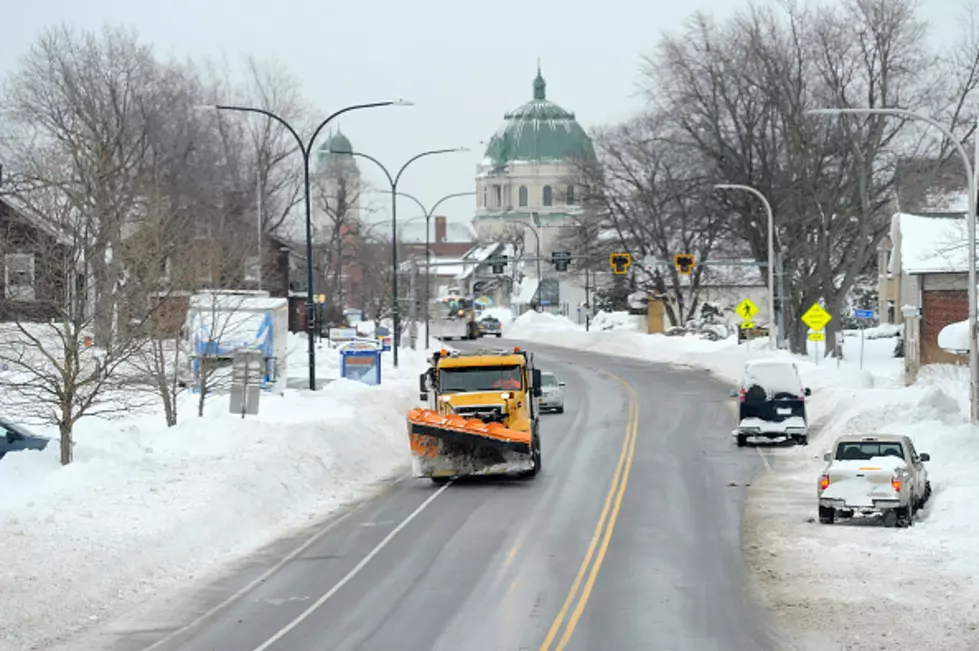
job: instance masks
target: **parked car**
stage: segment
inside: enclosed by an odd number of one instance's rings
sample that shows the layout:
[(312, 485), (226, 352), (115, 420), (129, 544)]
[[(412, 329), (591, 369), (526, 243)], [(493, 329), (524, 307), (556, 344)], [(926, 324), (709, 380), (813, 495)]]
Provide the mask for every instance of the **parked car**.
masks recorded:
[(808, 445), (808, 424), (805, 400), (812, 393), (809, 388), (804, 387), (796, 364), (790, 360), (776, 359), (749, 360), (745, 365), (740, 390), (732, 393), (739, 400), (739, 415), (738, 426), (733, 433), (736, 437), (738, 447), (745, 446), (749, 437), (776, 439), (790, 438), (800, 445)]
[(915, 512), (924, 506), (931, 494), (931, 486), (924, 463), (930, 461), (930, 454), (917, 452), (909, 436), (881, 435), (867, 436), (851, 435), (840, 437), (835, 443), (833, 449), (824, 453), (824, 460), (828, 462), (818, 482), (819, 522), (826, 524), (833, 523), (837, 517), (849, 518), (855, 515), (883, 515), (886, 525), (906, 527), (912, 525)]
[(494, 335), (498, 338), (500, 338), (502, 334), (502, 329), (501, 322), (496, 318), (492, 316), (487, 316), (481, 319), (478, 322), (480, 336), (490, 335)]
[(0, 418), (0, 460), (8, 453), (25, 450), (44, 450), (50, 441), (49, 438), (34, 434), (21, 425), (15, 424), (5, 419)]
[(551, 410), (557, 413), (564, 413), (564, 388), (567, 383), (559, 381), (554, 373), (548, 372), (542, 372), (541, 376), (542, 382), (542, 395), (538, 398), (538, 403), (541, 411)]

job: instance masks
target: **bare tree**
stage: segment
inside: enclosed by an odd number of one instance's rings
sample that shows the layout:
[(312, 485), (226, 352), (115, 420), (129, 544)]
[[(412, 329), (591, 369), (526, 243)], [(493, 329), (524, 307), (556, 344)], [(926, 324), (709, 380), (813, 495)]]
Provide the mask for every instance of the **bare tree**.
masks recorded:
[[(575, 247), (581, 256), (605, 266), (611, 253), (621, 251), (630, 253), (634, 259), (633, 276), (636, 285), (668, 298), (667, 315), (673, 325), (681, 325), (696, 314), (704, 265), (709, 264), (724, 229), (724, 223), (712, 199), (707, 167), (693, 150), (673, 143), (668, 120), (655, 110), (630, 122), (598, 134), (596, 140), (598, 160), (579, 160), (572, 177), (575, 184), (584, 189), (582, 199), (581, 228), (574, 229)], [(694, 254), (698, 262), (691, 275), (680, 275), (672, 262), (677, 254)], [(647, 259), (654, 259), (656, 264), (644, 265)]]
[[(791, 312), (797, 319), (813, 302), (822, 301), (838, 315), (856, 278), (873, 263), (875, 247), (888, 228), (887, 206), (893, 191), (893, 161), (882, 154), (913, 152), (925, 142), (916, 131), (901, 131), (903, 121), (874, 116), (858, 119), (828, 120), (805, 115), (807, 109), (822, 106), (895, 106), (924, 111), (931, 110), (927, 70), (934, 60), (925, 47), (921, 25), (910, 0), (852, 0), (841, 6), (811, 9), (793, 3), (779, 10), (751, 8), (720, 25), (697, 14), (685, 34), (664, 38), (655, 56), (648, 60), (644, 72), (650, 100), (666, 109), (678, 132), (676, 142), (699, 154), (708, 164), (716, 181), (750, 184), (765, 193), (776, 211), (778, 248), (782, 250), (791, 283)], [(750, 195), (729, 193), (722, 200), (732, 218), (730, 234), (746, 242), (756, 260), (767, 258), (766, 221), (761, 205)], [(789, 338), (795, 352), (804, 351), (807, 328), (796, 320)], [(829, 350), (835, 343), (830, 322)]]

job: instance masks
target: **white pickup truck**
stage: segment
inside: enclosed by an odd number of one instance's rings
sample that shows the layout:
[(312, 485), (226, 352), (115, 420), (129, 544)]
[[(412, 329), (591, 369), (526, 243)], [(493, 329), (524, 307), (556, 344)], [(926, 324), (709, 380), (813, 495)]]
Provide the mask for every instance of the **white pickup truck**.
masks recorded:
[(931, 459), (927, 453), (918, 454), (909, 436), (881, 435), (870, 436), (844, 436), (837, 439), (832, 450), (826, 452), (823, 459), (828, 462), (818, 482), (819, 520), (825, 524), (833, 523), (836, 517), (850, 518), (856, 515), (883, 515), (886, 525), (907, 527), (913, 524), (914, 513), (924, 505), (932, 491), (924, 463)]

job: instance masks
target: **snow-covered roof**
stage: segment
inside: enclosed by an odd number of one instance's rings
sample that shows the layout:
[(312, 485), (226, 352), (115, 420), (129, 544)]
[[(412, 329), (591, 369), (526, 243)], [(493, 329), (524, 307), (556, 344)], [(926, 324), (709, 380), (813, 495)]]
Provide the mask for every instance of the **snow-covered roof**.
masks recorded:
[(512, 298), (511, 303), (517, 305), (531, 303), (537, 291), (539, 281), (535, 278), (525, 277), (520, 284), (519, 289), (515, 296)]
[(948, 216), (926, 216), (898, 213), (892, 217), (890, 234), (893, 250), (888, 271), (893, 275), (904, 273), (912, 274), (961, 272), (968, 270), (968, 255), (966, 222), (962, 217)]

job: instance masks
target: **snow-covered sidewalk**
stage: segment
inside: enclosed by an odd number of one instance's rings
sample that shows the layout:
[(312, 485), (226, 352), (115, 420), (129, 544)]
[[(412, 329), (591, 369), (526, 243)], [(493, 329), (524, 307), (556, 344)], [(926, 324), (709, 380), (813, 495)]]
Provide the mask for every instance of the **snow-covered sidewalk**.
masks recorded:
[[(152, 595), (181, 586), (329, 513), (364, 494), (375, 482), (406, 472), (410, 462), (404, 422), (405, 412), (417, 402), (417, 376), (425, 362), (421, 353), (401, 349), (400, 369), (394, 370), (385, 359), (383, 386), (373, 387), (337, 379), (318, 392), (290, 390), (282, 396), (262, 395), (259, 415), (242, 418), (229, 414), (227, 394), (209, 397), (204, 418), (195, 417), (195, 395), (183, 396), (179, 425), (168, 430), (160, 414), (144, 414), (116, 421), (84, 418), (76, 427), (75, 463), (64, 469), (59, 465), (57, 444), (42, 452), (19, 452), (0, 459), (0, 529), (3, 533), (4, 560), (0, 583), (0, 649), (31, 649), (113, 616)], [(334, 378), (337, 352), (324, 347), (318, 352), (320, 376)]]
[[(979, 555), (979, 522), (974, 496), (979, 494), (979, 433), (968, 425), (968, 372), (958, 367), (926, 367), (915, 386), (903, 387), (902, 360), (893, 357), (894, 333), (880, 327), (865, 342), (865, 368), (858, 368), (859, 338), (848, 336), (844, 344), (846, 358), (837, 369), (836, 361), (795, 358), (813, 397), (807, 402), (814, 435), (810, 447), (765, 446), (756, 449), (765, 456), (766, 468), (750, 487), (744, 519), (744, 547), (767, 601), (785, 634), (785, 647), (809, 651), (867, 651), (898, 646), (933, 651), (968, 651), (979, 647)], [(824, 464), (822, 454), (839, 435), (855, 433), (887, 432), (912, 435), (918, 451), (930, 453), (929, 473), (935, 493), (911, 529), (886, 528), (870, 523), (818, 524), (815, 486)], [(746, 359), (788, 353), (771, 351), (762, 341), (739, 346), (731, 340), (714, 342), (694, 337), (671, 337), (638, 333), (634, 318), (622, 314), (600, 315), (590, 333), (561, 317), (530, 313), (513, 322), (505, 332), (505, 337), (701, 368), (729, 381), (737, 381)], [(731, 428), (725, 422), (718, 433), (726, 437)]]

